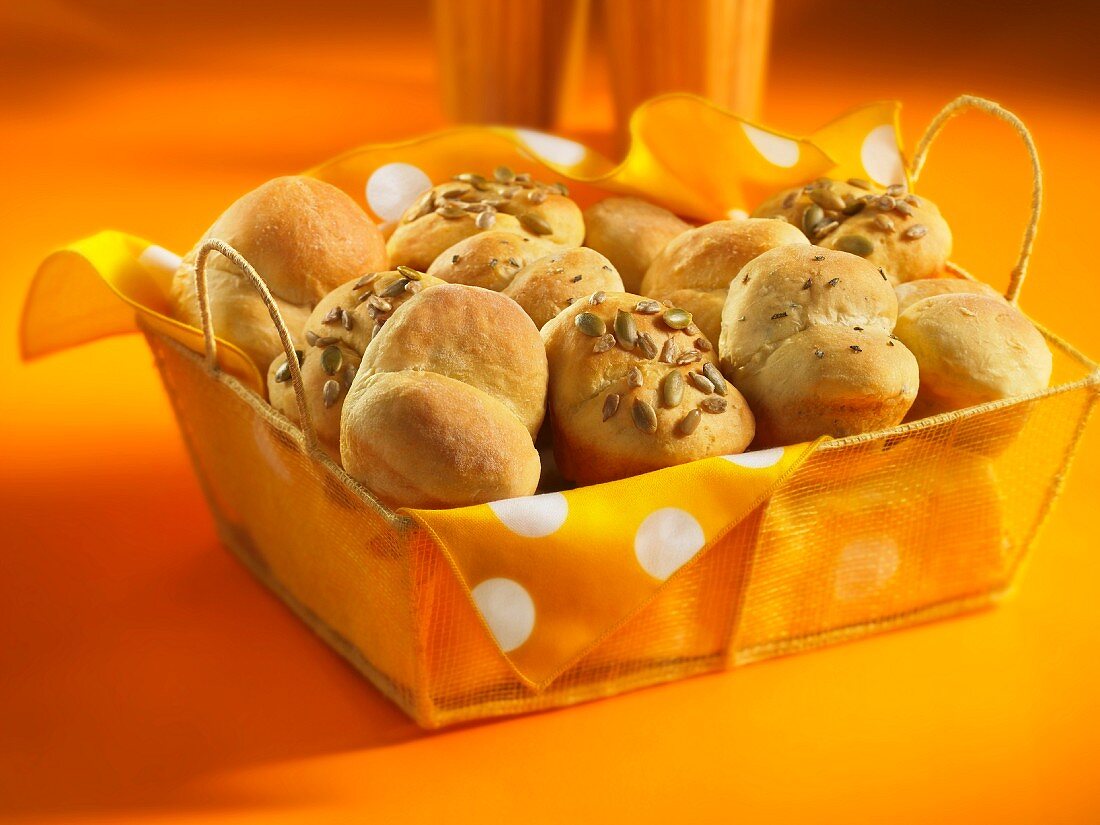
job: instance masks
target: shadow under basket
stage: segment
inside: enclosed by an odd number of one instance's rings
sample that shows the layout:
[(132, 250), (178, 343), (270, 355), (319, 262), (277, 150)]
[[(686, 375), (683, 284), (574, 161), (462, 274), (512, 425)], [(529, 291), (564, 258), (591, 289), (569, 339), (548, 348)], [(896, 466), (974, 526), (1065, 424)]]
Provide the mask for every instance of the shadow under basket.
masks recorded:
[(414, 521), (390, 512), (323, 454), (307, 452), (301, 431), (227, 373), (209, 370), (201, 356), (143, 324), (223, 541), (250, 570), (327, 642), (420, 724), (430, 727), (569, 704), (973, 610), (992, 604), (1012, 585), (1024, 556), (1055, 497), (1097, 395), (1096, 376), (1052, 335), (1058, 383), (1040, 394), (917, 422), (885, 432), (822, 443), (782, 486), (693, 565), (668, 582), (651, 602), (540, 691), (522, 683), (487, 633), (434, 537)]

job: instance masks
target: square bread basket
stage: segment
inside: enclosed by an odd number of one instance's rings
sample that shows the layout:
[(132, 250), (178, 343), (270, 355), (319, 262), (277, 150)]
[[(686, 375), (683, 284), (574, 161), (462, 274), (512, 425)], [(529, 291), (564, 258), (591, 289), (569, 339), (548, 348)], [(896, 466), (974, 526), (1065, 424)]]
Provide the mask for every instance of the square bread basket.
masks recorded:
[[(258, 377), (221, 341), (214, 361), (204, 354), (202, 333), (167, 319), (162, 295), (174, 258), (147, 242), (110, 232), (57, 253), (43, 264), (24, 311), (23, 350), (31, 357), (137, 326), (148, 340), (224, 544), (311, 628), (417, 722), (427, 727), (561, 706), (982, 608), (1005, 596), (1056, 496), (1100, 388), (1098, 366), (1044, 329), (1054, 355), (1054, 376), (1049, 389), (858, 436), (803, 445), (800, 459), (761, 503), (737, 512), (706, 547), (547, 679), (526, 679), (491, 633), (443, 540), (420, 519), (381, 505), (256, 392)], [(956, 100), (933, 124), (906, 171), (896, 140), (896, 106), (880, 104), (850, 113), (808, 139), (791, 138), (745, 123), (694, 98), (676, 96), (654, 100), (635, 113), (631, 154), (617, 167), (559, 137), (502, 128), (463, 128), (404, 144), (356, 150), (310, 172), (347, 190), (380, 221), (397, 219), (404, 201), (377, 173), (423, 182), (505, 162), (520, 171), (565, 178), (582, 206), (608, 192), (637, 194), (699, 219), (721, 218), (770, 191), (824, 174), (915, 182), (928, 144), (943, 122), (966, 107), (977, 107), (1018, 125), (1011, 114), (975, 97)], [(594, 487), (607, 512), (592, 546), (616, 541), (618, 502), (654, 493), (645, 476)], [(101, 320), (58, 323), (57, 294), (100, 294)], [(1041, 185), (1037, 162), (1035, 214), (1008, 296), (1015, 301), (1023, 278)], [(706, 174), (709, 152), (734, 170), (719, 192)], [(691, 131), (692, 152), (675, 150)], [(568, 506), (582, 490), (561, 492)], [(893, 152), (884, 163), (878, 143)]]

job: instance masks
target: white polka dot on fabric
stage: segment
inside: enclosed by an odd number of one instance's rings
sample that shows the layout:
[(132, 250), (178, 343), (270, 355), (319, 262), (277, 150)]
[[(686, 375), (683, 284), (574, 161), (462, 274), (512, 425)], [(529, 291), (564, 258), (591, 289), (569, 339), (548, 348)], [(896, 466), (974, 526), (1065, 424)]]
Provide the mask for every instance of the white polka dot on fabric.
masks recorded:
[(798, 143), (791, 139), (766, 131), (747, 123), (741, 123), (741, 128), (748, 139), (760, 154), (774, 165), (785, 168), (793, 167), (799, 161), (800, 151)]
[(875, 128), (868, 133), (861, 146), (861, 161), (868, 175), (876, 182), (882, 185), (903, 184), (905, 180), (904, 168), (897, 144), (895, 129), (888, 123)]
[(366, 185), (366, 200), (372, 211), (385, 221), (394, 221), (399, 219), (405, 211), (419, 195), (431, 187), (432, 183), (428, 176), (418, 167), (405, 163), (395, 162), (381, 166), (370, 175)]
[(743, 220), (748, 218), (748, 212), (743, 209), (735, 208), (727, 211), (727, 217), (731, 220)]
[(525, 643), (533, 630), (535, 621), (535, 606), (528, 592), (518, 582), (505, 578), (492, 578), (482, 582), (472, 589), (471, 593), (477, 607), (484, 617), (499, 647), (505, 652), (513, 651)]
[(895, 541), (888, 537), (876, 537), (856, 540), (846, 545), (840, 553), (834, 581), (834, 592), (837, 599), (844, 601), (866, 598), (876, 595), (881, 589), (897, 572), (900, 561), (899, 550)]
[(539, 495), (522, 497), (492, 502), (488, 505), (498, 519), (512, 532), (524, 537), (535, 538), (545, 537), (557, 531), (564, 523), (568, 514), (568, 502), (562, 493), (557, 492)]
[(692, 558), (705, 544), (704, 532), (697, 520), (686, 511), (676, 508), (663, 508), (653, 512), (640, 525), (635, 535), (634, 548), (637, 560), (646, 573), (663, 582)]
[(767, 449), (740, 454), (726, 455), (722, 458), (736, 465), (752, 469), (761, 469), (773, 466), (783, 458), (785, 450), (781, 447)]
[(175, 273), (181, 262), (180, 256), (158, 245), (150, 245), (137, 257), (140, 263), (152, 269), (170, 273)]
[(555, 163), (563, 165), (574, 165), (583, 160), (587, 152), (583, 145), (571, 140), (528, 129), (516, 129), (516, 133), (522, 142), (540, 157)]

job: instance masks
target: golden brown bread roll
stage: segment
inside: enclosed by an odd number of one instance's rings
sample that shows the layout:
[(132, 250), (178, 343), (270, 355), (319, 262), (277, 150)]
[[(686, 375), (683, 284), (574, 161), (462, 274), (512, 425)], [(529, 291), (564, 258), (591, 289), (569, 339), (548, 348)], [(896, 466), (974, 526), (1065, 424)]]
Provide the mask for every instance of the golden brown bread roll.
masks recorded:
[(763, 219), (715, 221), (683, 233), (667, 244), (649, 268), (642, 283), (642, 294), (687, 309), (708, 340), (717, 341), (720, 335), (722, 311), (730, 283), (745, 264), (765, 251), (784, 244), (809, 244), (800, 231), (782, 221)]
[[(339, 188), (313, 178), (294, 176), (273, 179), (238, 199), (214, 223), (200, 239), (219, 238), (238, 250), (264, 279), (297, 343), (306, 319), (318, 301), (338, 285), (363, 272), (388, 269), (383, 237), (361, 208)], [(240, 347), (263, 371), (283, 349), (263, 301), (244, 275), (221, 255), (211, 255), (206, 269), (213, 325), (217, 335)], [(195, 246), (175, 273), (169, 298), (175, 317), (194, 326), (200, 324), (195, 288)]]
[(609, 197), (587, 208), (583, 214), (586, 231), (585, 245), (606, 256), (619, 273), (628, 292), (635, 293), (641, 291), (642, 280), (648, 268), (672, 239), (690, 229), (690, 225), (671, 212), (654, 204), (633, 197)]
[[(319, 302), (304, 325), (304, 348), (299, 351), (299, 359), (310, 417), (321, 445), (335, 460), (339, 461), (339, 431), (343, 400), (354, 379), (363, 353), (376, 333), (399, 306), (421, 290), (444, 282), (402, 266), (400, 271), (370, 273), (337, 287)], [(272, 360), (267, 377), (268, 397), (273, 405), (296, 424), (300, 424), (298, 409), (284, 354)]]
[(1000, 298), (974, 294), (943, 294), (922, 299), (911, 305), (899, 317), (895, 333), (916, 356), (920, 370), (920, 389), (911, 417), (922, 417), (1043, 390), (1048, 385), (1052, 370), (1052, 354), (1042, 335), (1018, 309)]
[(492, 230), (477, 234), (463, 240), (439, 254), (427, 270), (428, 274), (447, 282), (463, 284), (501, 291), (510, 284), (517, 273), (526, 265), (559, 249), (555, 245), (512, 232)]
[(823, 247), (858, 255), (884, 270), (893, 284), (931, 277), (940, 271), (951, 254), (952, 238), (950, 230), (935, 204), (922, 196), (908, 194), (904, 186), (893, 186), (883, 189), (863, 180), (834, 181), (822, 178), (806, 186), (780, 192), (760, 205), (753, 213), (754, 217), (781, 217), (804, 232), (812, 242)]
[(880, 270), (856, 256), (811, 246), (791, 245), (774, 248), (749, 262), (732, 282), (724, 310), (719, 351), (724, 372), (745, 396), (757, 419), (757, 446), (764, 447), (796, 443), (824, 435), (844, 436), (893, 426), (901, 421), (915, 398), (919, 381), (915, 357), (891, 335), (897, 315), (897, 298)]
[(534, 181), (527, 173), (519, 175), (501, 166), (491, 180), (471, 173), (458, 174), (453, 180), (433, 187), (410, 206), (387, 241), (387, 247), (392, 263), (427, 270), (441, 253), (468, 237), (493, 229), (531, 237), (563, 247), (579, 246), (584, 237), (584, 225), (580, 208), (567, 197), (565, 187), (559, 184), (547, 185)]
[(600, 483), (711, 456), (743, 452), (753, 438), (753, 416), (741, 395), (720, 376), (712, 348), (682, 309), (670, 310), (649, 299), (625, 292), (580, 299), (542, 327), (550, 366), (550, 405), (556, 461), (563, 476), (580, 484)]
[(618, 273), (606, 257), (587, 247), (579, 247), (535, 260), (519, 271), (503, 293), (517, 302), (540, 329), (547, 322), (575, 300), (599, 291), (610, 292), (623, 292), (623, 285)]
[(444, 284), (423, 291), (396, 309), (368, 347), (343, 408), (340, 455), (346, 470), (390, 505), (421, 507), (459, 506), (533, 493), (539, 479), (539, 458), (532, 442), (544, 415), (548, 364), (537, 329), (516, 303), (496, 292), (464, 285)]
[(899, 284), (895, 287), (895, 293), (898, 299), (898, 308), (899, 316), (911, 305), (925, 298), (943, 294), (978, 294), (993, 298), (1002, 298), (1001, 294), (987, 284), (977, 281), (960, 278), (926, 278)]

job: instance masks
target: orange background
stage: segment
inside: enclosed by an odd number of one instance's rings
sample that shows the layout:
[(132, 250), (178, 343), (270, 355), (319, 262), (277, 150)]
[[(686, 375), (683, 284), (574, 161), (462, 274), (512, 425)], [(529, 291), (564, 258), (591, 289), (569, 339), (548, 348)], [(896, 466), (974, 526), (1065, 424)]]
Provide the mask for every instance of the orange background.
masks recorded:
[[(351, 810), (385, 821), (486, 821), (1005, 822), (1094, 823), (1100, 821), (1100, 625), (1096, 490), (1100, 488), (1100, 429), (1094, 422), (1014, 600), (995, 611), (561, 711), (430, 734), (422, 733), (319, 642), (220, 549), (146, 348), (137, 337), (109, 340), (25, 367), (15, 354), (16, 317), (35, 263), (52, 247), (103, 228), (122, 228), (182, 252), (234, 196), (274, 175), (302, 169), (356, 143), (409, 136), (442, 125), (425, 3), (310, 2), (192, 0), (144, 4), (46, 1), (0, 6), (0, 126), (5, 152), (0, 281), (0, 422), (4, 436), (0, 475), (0, 813), (16, 821), (343, 821)], [(999, 99), (1031, 124), (1046, 167), (1047, 205), (1023, 306), (1094, 357), (1100, 355), (1100, 294), (1092, 201), (1100, 184), (1097, 15), (1086, 3), (1045, 4), (1040, 11), (944, 0), (902, 6), (780, 1), (765, 121), (795, 132), (808, 131), (851, 105), (883, 97), (899, 97), (909, 145), (939, 105), (964, 90)], [(1003, 284), (1023, 221), (1028, 176), (1024, 153), (1006, 129), (971, 116), (953, 124), (932, 153), (921, 190), (939, 201), (956, 227), (958, 262)], [(584, 88), (572, 99), (561, 130), (606, 149), (611, 117), (599, 48), (592, 49)]]

